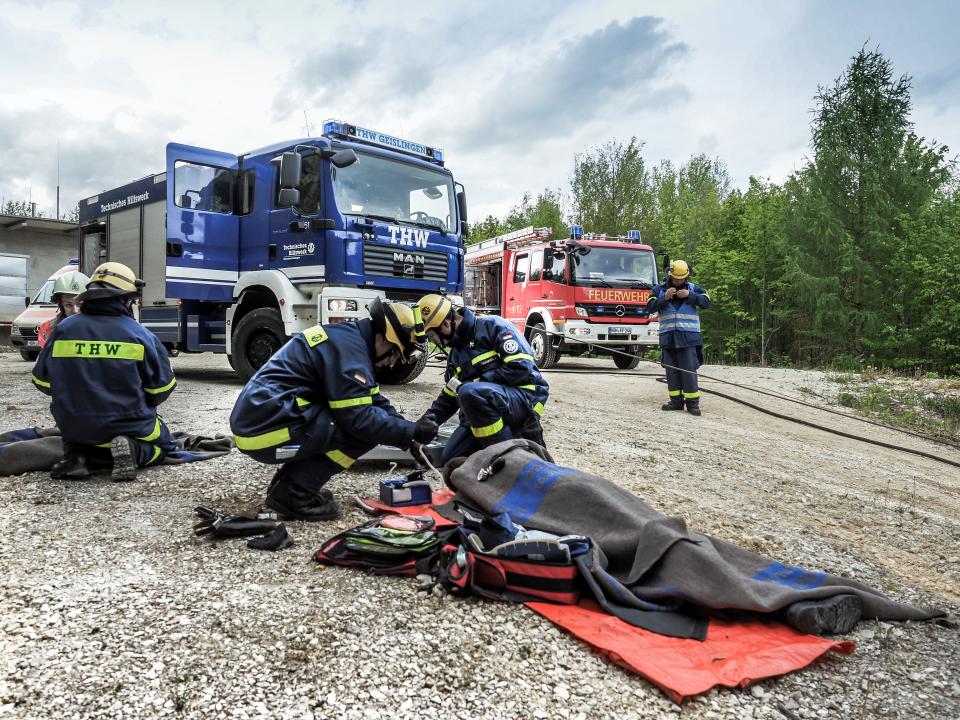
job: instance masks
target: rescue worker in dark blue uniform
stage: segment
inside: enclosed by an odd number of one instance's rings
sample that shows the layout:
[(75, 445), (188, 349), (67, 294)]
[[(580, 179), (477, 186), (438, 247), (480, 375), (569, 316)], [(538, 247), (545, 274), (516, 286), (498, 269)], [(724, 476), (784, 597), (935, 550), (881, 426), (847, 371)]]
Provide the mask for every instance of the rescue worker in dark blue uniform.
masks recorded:
[(242, 390), (229, 419), (238, 450), (266, 464), (281, 464), (268, 487), (265, 504), (284, 518), (311, 521), (329, 520), (340, 515), (340, 507), (325, 485), (332, 476), (351, 466), (358, 458), (381, 443), (407, 449), (429, 440), (436, 435), (437, 424), (426, 420), (414, 423), (403, 418), (379, 391), (374, 368), (391, 366), (401, 360), (412, 361), (424, 348), (422, 324), (412, 306), (376, 299), (369, 307), (371, 319), (314, 327), (295, 335), (261, 367)]
[(677, 260), (672, 263), (666, 280), (651, 291), (647, 307), (648, 316), (659, 312), (659, 343), (661, 350), (661, 362), (665, 367), (669, 400), (661, 410), (683, 410), (685, 405), (688, 412), (696, 416), (701, 415), (699, 390), (696, 371), (703, 362), (703, 345), (698, 310), (709, 308), (710, 298), (703, 288), (689, 281), (689, 267), (685, 261)]
[(460, 424), (446, 444), (441, 460), (444, 464), (454, 457), (467, 456), (482, 447), (513, 438), (527, 438), (544, 445), (540, 416), (548, 397), (549, 386), (535, 365), (529, 343), (514, 325), (499, 316), (477, 316), (468, 308), (458, 308), (445, 296), (431, 294), (422, 298), (418, 303), (427, 337), (447, 352), (448, 358), (444, 388), (424, 416), (441, 424), (459, 410)]
[(89, 476), (92, 468), (109, 467), (114, 481), (134, 480), (138, 467), (157, 464), (176, 447), (170, 432), (159, 417), (156, 408), (169, 397), (176, 383), (166, 350), (155, 335), (133, 318), (131, 307), (143, 284), (128, 266), (108, 261), (95, 270), (87, 287), (77, 298), (81, 305), (81, 313), (63, 319), (53, 330), (34, 367), (33, 381), (37, 388), (52, 397), (51, 412), (62, 435), (64, 458), (51, 469), (52, 478), (81, 479)]

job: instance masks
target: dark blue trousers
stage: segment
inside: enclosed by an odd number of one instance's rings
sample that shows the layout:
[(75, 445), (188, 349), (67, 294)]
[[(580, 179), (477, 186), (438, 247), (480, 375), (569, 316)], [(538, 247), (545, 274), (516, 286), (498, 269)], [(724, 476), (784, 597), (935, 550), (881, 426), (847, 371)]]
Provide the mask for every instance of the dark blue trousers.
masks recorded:
[(670, 403), (678, 407), (686, 406), (695, 408), (699, 406), (700, 395), (696, 371), (700, 367), (696, 347), (676, 348), (661, 347), (661, 361), (664, 366), (669, 365), (679, 369), (665, 367), (666, 376)]
[(517, 437), (522, 437), (522, 429), (534, 412), (532, 395), (529, 391), (488, 382), (467, 382), (459, 388), (457, 397), (460, 408), (460, 426), (453, 432), (445, 447), (440, 462), (445, 463), (455, 457), (468, 456), (480, 448)]

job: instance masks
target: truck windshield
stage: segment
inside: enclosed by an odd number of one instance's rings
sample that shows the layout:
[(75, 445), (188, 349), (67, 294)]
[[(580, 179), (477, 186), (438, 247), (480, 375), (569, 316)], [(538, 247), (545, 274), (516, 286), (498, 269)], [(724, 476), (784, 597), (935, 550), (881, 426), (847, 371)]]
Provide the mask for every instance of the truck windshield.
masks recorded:
[(653, 253), (649, 251), (591, 246), (586, 254), (575, 252), (571, 254), (571, 275), (576, 285), (597, 286), (625, 286), (650, 288), (656, 283), (656, 265)]
[(346, 168), (334, 170), (333, 188), (336, 202), (341, 214), (372, 216), (448, 231), (455, 225), (455, 209), (453, 181), (448, 174), (401, 161), (388, 159), (359, 152), (359, 162)]

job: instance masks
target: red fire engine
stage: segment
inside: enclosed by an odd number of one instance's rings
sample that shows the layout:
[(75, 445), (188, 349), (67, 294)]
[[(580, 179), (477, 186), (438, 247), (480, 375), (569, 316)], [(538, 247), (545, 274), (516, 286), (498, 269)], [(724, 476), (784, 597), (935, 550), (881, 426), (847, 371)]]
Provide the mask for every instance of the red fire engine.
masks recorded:
[[(644, 347), (658, 344), (658, 321), (646, 314), (646, 304), (652, 287), (658, 282), (656, 257), (651, 247), (640, 243), (639, 231), (630, 230), (625, 237), (584, 234), (579, 226), (573, 226), (569, 240), (551, 239), (552, 229), (530, 227), (468, 246), (465, 255), (464, 302), (478, 312), (498, 314), (517, 325), (529, 340), (538, 366), (544, 369), (554, 365), (563, 354), (580, 355), (586, 352), (602, 352), (613, 349), (636, 355), (641, 354)], [(638, 359), (616, 353), (611, 353), (617, 368), (628, 369), (638, 366)]]

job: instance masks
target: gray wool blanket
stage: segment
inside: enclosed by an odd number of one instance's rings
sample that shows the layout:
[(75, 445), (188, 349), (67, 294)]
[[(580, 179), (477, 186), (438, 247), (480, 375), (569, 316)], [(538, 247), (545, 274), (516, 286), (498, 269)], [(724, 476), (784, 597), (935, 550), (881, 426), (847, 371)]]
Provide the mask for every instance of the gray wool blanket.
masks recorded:
[(592, 575), (587, 581), (601, 602), (643, 611), (673, 611), (694, 606), (718, 610), (742, 610), (771, 614), (796, 601), (821, 599), (840, 594), (856, 593), (863, 601), (863, 617), (890, 620), (924, 620), (943, 615), (941, 611), (918, 608), (889, 599), (876, 590), (850, 579), (781, 563), (723, 541), (689, 530), (682, 518), (662, 515), (642, 500), (604, 478), (554, 464), (546, 450), (527, 440), (510, 440), (473, 453), (464, 464), (449, 473), (449, 482), (456, 491), (458, 500), (492, 515), (506, 511), (514, 522), (529, 528), (560, 534), (576, 534), (591, 537), (594, 547), (592, 559), (580, 568)]
[[(47, 471), (63, 457), (63, 449), (59, 428), (47, 428), (28, 428), (0, 433), (0, 476), (11, 476), (33, 471)], [(204, 460), (228, 454), (234, 445), (232, 437), (222, 435), (211, 437), (178, 432), (171, 432), (178, 449), (164, 456), (160, 464), (179, 464)]]

